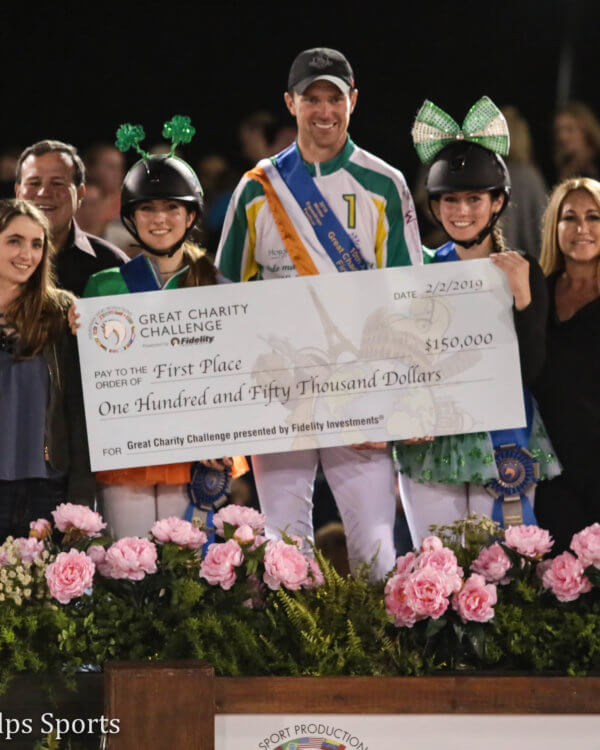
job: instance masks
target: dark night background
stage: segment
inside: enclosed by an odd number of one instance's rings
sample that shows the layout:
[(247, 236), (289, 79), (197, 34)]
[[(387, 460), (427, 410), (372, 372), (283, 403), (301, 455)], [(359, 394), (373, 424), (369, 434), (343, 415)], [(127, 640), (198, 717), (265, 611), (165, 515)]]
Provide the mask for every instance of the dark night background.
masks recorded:
[(2, 89), (4, 110), (0, 130), (0, 147), (23, 146), (42, 138), (60, 138), (83, 148), (98, 140), (113, 140), (117, 125), (126, 121), (144, 124), (149, 143), (160, 141), (161, 124), (175, 113), (191, 115), (198, 134), (182, 155), (192, 162), (206, 153), (219, 152), (234, 158), (237, 153), (236, 128), (242, 116), (261, 108), (283, 115), (283, 93), (291, 60), (303, 48), (319, 45), (341, 48), (353, 65), (360, 94), (350, 131), (357, 143), (404, 170), (410, 181), (418, 164), (410, 140), (411, 121), (424, 98), (431, 98), (461, 123), (468, 107), (485, 92), (499, 105), (516, 104), (531, 124), (536, 156), (548, 178), (552, 176), (550, 156), (550, 122), (557, 99), (557, 82), (561, 52), (569, 43), (573, 56), (568, 97), (586, 101), (600, 114), (600, 89), (597, 82), (600, 8), (599, 0), (546, 0), (514, 2), (420, 2), (250, 3), (231, 2), (161, 3), (149, 1), (132, 8), (115, 4), (65, 3), (36, 10), (24, 3), (2, 8), (1, 35), (3, 62)]

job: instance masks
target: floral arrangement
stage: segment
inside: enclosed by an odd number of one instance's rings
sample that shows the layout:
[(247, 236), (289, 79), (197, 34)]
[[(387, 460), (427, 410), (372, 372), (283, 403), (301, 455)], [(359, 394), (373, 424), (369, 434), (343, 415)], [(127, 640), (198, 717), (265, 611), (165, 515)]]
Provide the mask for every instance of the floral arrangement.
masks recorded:
[(0, 546), (0, 691), (15, 673), (31, 671), (69, 680), (77, 669), (98, 668), (109, 659), (200, 658), (213, 664), (218, 674), (425, 674), (442, 669), (512, 669), (580, 674), (600, 668), (600, 523), (575, 534), (569, 551), (550, 558), (553, 542), (547, 531), (535, 526), (512, 527), (504, 531), (488, 520), (475, 518), (436, 530), (419, 549), (399, 557), (386, 582), (370, 583), (368, 567), (353, 578), (343, 578), (301, 539), (286, 535), (278, 541), (264, 539), (264, 516), (255, 510), (231, 504), (214, 515), (215, 543), (207, 543), (207, 530), (175, 517), (156, 522), (146, 538), (128, 537), (114, 541), (104, 534), (106, 525), (98, 512), (68, 503), (59, 505), (53, 513), (54, 524), (42, 519), (31, 523), (30, 538), (9, 539)]
[[(599, 667), (600, 661), (595, 654), (599, 644), (589, 627), (600, 623), (600, 599), (597, 587), (600, 583), (600, 524), (596, 523), (573, 536), (569, 551), (549, 558), (554, 543), (547, 530), (533, 525), (522, 525), (502, 529), (491, 521), (472, 517), (449, 527), (441, 527), (439, 535), (424, 540), (420, 551), (399, 557), (385, 588), (386, 610), (399, 628), (414, 628), (417, 623), (425, 622), (424, 631), (413, 639), (427, 651), (427, 640), (435, 636), (432, 652), (439, 664), (455, 669), (474, 667), (483, 668), (498, 664), (503, 668), (547, 669), (575, 674)], [(582, 638), (592, 651), (585, 656), (580, 648)], [(578, 603), (569, 609), (560, 603)]]
[[(268, 595), (283, 589), (291, 591), (308, 590), (325, 583), (318, 563), (302, 549), (302, 540), (286, 536), (280, 541), (268, 541), (263, 537), (265, 517), (256, 510), (238, 506), (226, 506), (213, 517), (217, 541), (208, 545), (206, 530), (174, 516), (154, 523), (148, 538), (127, 537), (114, 541), (103, 534), (106, 525), (100, 515), (87, 507), (63, 503), (52, 512), (54, 523), (41, 519), (31, 523), (30, 538), (7, 539), (0, 547), (0, 691), (14, 672), (30, 670), (69, 674), (85, 665), (100, 664), (111, 658), (160, 658), (166, 655), (183, 658), (192, 655), (222, 663), (223, 671), (238, 672), (251, 652), (260, 653), (258, 638), (249, 621), (263, 618)], [(244, 614), (252, 609), (261, 610), (261, 616)], [(260, 668), (267, 668), (267, 655), (263, 654)], [(239, 637), (243, 645), (235, 652)]]
[[(324, 583), (317, 561), (302, 552), (302, 540), (287, 536), (281, 541), (267, 541), (263, 536), (265, 520), (264, 515), (253, 509), (235, 505), (227, 506), (214, 515), (215, 532), (224, 540), (208, 545), (206, 532), (189, 522), (172, 516), (156, 522), (150, 531), (150, 538), (125, 537), (113, 542), (100, 534), (106, 525), (99, 514), (86, 507), (66, 503), (58, 506), (53, 513), (56, 531), (64, 534), (58, 545), (44, 542), (51, 539), (52, 525), (42, 518), (31, 523), (31, 538), (12, 539), (0, 547), (0, 565), (8, 563), (10, 549), (13, 563), (20, 559), (22, 565), (42, 564), (46, 560), (45, 576), (50, 596), (62, 604), (69, 604), (75, 599), (91, 594), (95, 576), (107, 580), (141, 581), (147, 576), (158, 573), (161, 561), (167, 569), (169, 552), (159, 560), (159, 548), (171, 546), (171, 554), (183, 551), (187, 565), (199, 570), (199, 578), (226, 591), (242, 579), (256, 590), (264, 585), (275, 591), (282, 586), (292, 591)], [(57, 551), (66, 546), (71, 547), (66, 551)]]
[(394, 573), (388, 581), (385, 589), (386, 609), (398, 626), (413, 627), (417, 621), (429, 618), (438, 619), (445, 614), (451, 602), (464, 624), (468, 621), (486, 622), (493, 618), (497, 596), (496, 587), (493, 583), (487, 584), (484, 576), (474, 573), (465, 581), (463, 577), (463, 569), (459, 567), (455, 553), (445, 546), (437, 536), (424, 539), (420, 554), (409, 553), (398, 559)]

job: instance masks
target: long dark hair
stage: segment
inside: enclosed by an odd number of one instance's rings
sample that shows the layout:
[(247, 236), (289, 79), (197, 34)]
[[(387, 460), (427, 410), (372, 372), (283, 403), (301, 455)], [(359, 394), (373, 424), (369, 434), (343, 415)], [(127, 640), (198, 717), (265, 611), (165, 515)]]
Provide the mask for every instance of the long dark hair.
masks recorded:
[(45, 216), (29, 202), (18, 199), (0, 200), (0, 233), (6, 231), (12, 221), (20, 216), (26, 216), (42, 227), (44, 235), (42, 257), (38, 266), (23, 286), (19, 295), (4, 311), (6, 323), (15, 329), (18, 339), (15, 355), (17, 359), (29, 358), (41, 352), (43, 348), (57, 338), (64, 325), (68, 296), (57, 289), (54, 282), (52, 267), (53, 247), (50, 240), (48, 222)]

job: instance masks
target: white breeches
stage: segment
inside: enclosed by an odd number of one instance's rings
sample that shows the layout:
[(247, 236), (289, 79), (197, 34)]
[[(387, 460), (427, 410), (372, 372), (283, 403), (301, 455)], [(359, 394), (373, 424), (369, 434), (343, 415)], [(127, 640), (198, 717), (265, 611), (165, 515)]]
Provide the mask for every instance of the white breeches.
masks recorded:
[(128, 536), (146, 537), (153, 525), (158, 520), (171, 516), (183, 517), (189, 503), (186, 485), (177, 485), (161, 484), (146, 486), (124, 484), (116, 485), (100, 484), (100, 495), (103, 508), (104, 518), (108, 525), (107, 531), (116, 539)]
[(259, 455), (252, 458), (255, 480), (261, 507), (266, 516), (266, 534), (268, 538), (279, 538), (283, 531), (313, 540), (312, 513), (313, 486), (319, 459), (329, 486), (336, 501), (345, 529), (350, 567), (353, 571), (360, 563), (369, 561), (376, 555), (372, 571), (372, 579), (381, 579), (395, 564), (393, 529), (395, 514), (395, 477), (391, 458), (387, 451), (368, 450), (360, 451), (345, 447), (321, 449)]

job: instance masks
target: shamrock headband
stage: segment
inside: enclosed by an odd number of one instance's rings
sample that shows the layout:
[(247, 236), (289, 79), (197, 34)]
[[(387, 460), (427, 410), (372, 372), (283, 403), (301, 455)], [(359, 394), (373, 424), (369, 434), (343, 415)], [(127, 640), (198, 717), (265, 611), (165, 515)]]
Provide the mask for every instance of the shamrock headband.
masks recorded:
[[(163, 125), (162, 136), (171, 141), (172, 145), (168, 155), (173, 156), (178, 145), (181, 143), (185, 144), (190, 143), (197, 130), (191, 125), (191, 120), (189, 116), (174, 115), (172, 119)], [(125, 123), (117, 129), (115, 145), (123, 153), (133, 148), (144, 158), (148, 158), (151, 155), (139, 147), (139, 143), (145, 139), (145, 133), (144, 128), (140, 125), (133, 125), (129, 123)]]
[(489, 97), (483, 96), (469, 110), (463, 122), (462, 128), (446, 113), (427, 99), (420, 108), (412, 129), (412, 137), (418, 156), (423, 163), (427, 164), (445, 147), (453, 142), (463, 140), (475, 143), (502, 156), (508, 155), (510, 141), (508, 125), (502, 113)]

